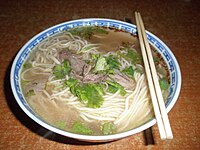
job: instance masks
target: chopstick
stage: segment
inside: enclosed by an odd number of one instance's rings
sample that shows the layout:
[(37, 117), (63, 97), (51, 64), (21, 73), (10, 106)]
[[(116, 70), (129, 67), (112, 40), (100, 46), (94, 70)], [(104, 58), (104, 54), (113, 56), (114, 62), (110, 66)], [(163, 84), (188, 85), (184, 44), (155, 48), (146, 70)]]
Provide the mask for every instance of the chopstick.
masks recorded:
[(173, 139), (173, 136), (167, 113), (165, 106), (164, 100), (162, 94), (157, 76), (157, 74), (151, 51), (149, 43), (147, 39), (147, 37), (144, 26), (141, 16), (139, 12), (135, 12), (135, 15), (137, 28), (139, 39), (139, 41), (142, 53), (143, 60), (145, 68), (146, 75), (149, 87), (151, 97), (155, 115), (157, 122), (158, 127), (160, 135), (160, 137), (162, 140), (167, 139)]

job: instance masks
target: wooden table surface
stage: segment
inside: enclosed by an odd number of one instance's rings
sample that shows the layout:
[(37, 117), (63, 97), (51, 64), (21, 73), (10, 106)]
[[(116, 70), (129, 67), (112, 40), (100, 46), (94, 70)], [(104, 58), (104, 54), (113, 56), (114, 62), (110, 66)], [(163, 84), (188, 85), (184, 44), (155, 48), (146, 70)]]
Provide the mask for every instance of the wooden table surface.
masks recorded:
[[(71, 0), (51, 0), (47, 1), (37, 0), (31, 1), (21, 0), (15, 1), (1, 0), (0, 5), (0, 90), (0, 149), (4, 150), (7, 149), (36, 149), (38, 150), (42, 149), (46, 150), (63, 149), (89, 150), (96, 149), (100, 150), (107, 149), (111, 150), (146, 149), (188, 149), (186, 150), (200, 149), (200, 59), (200, 0), (167, 0), (163, 1), (155, 0), (111, 0), (79, 0), (75, 1)], [(180, 95), (177, 102), (169, 114), (169, 117), (174, 135), (174, 139), (170, 141), (164, 141), (160, 140), (157, 126), (153, 125), (153, 133), (155, 141), (155, 145), (145, 145), (144, 137), (142, 132), (126, 138), (117, 141), (106, 143), (88, 143), (82, 142), (58, 135), (47, 130), (37, 124), (24, 114), (16, 102), (11, 91), (9, 77), (11, 64), (18, 50), (32, 37), (41, 31), (56, 24), (70, 20), (80, 18), (87, 18), (96, 17), (117, 19), (122, 20), (126, 17), (131, 18), (134, 11), (139, 11), (142, 15), (147, 29), (156, 35), (168, 45), (173, 52), (179, 62), (182, 74), (182, 87)]]

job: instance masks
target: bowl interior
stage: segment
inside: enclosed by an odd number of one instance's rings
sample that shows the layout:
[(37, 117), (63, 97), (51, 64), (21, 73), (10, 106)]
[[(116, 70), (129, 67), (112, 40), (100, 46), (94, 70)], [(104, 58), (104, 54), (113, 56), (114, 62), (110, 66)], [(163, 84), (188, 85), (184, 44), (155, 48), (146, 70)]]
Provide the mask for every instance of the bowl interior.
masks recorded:
[[(101, 141), (118, 139), (124, 137), (137, 133), (151, 126), (156, 123), (156, 120), (154, 119), (132, 130), (125, 132), (112, 135), (100, 136), (96, 136), (80, 135), (72, 133), (67, 132), (56, 128), (46, 123), (36, 114), (33, 111), (27, 103), (24, 97), (21, 89), (20, 80), (20, 72), (24, 62), (35, 46), (39, 44), (42, 41), (50, 36), (68, 29), (80, 26), (96, 26), (113, 27), (119, 29), (124, 30), (131, 33), (136, 34), (136, 26), (131, 24), (120, 21), (108, 19), (90, 18), (92, 19), (83, 19), (71, 21), (59, 24), (50, 28), (49, 28), (35, 36), (24, 45), (18, 53), (13, 63), (11, 71), (11, 86), (16, 100), (19, 105), (26, 114), (32, 119), (42, 126), (50, 130), (62, 135), (82, 140), (93, 141)], [(168, 67), (170, 74), (170, 92), (165, 104), (168, 112), (169, 112), (176, 102), (180, 91), (181, 85), (181, 75), (179, 66), (176, 59), (170, 49), (157, 37), (151, 33), (147, 31), (147, 37), (149, 41), (156, 49), (161, 55), (165, 61)]]

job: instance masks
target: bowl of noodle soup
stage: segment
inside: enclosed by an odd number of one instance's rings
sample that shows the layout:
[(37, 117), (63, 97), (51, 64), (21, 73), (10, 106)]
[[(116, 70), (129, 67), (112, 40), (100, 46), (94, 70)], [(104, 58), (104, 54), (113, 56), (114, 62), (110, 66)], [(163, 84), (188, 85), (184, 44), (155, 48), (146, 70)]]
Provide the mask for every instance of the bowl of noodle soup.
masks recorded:
[[(148, 87), (145, 76), (144, 69), (137, 36), (137, 30), (135, 25), (116, 20), (96, 18), (82, 19), (65, 22), (54, 26), (43, 31), (32, 38), (21, 48), (14, 60), (11, 70), (10, 80), (13, 93), (17, 102), (23, 111), (33, 120), (45, 128), (61, 135), (85, 141), (110, 141), (129, 136), (142, 131), (154, 125), (156, 121), (154, 116), (150, 97)], [(181, 86), (181, 75), (179, 66), (176, 59), (171, 51), (158, 37), (147, 31), (147, 37), (151, 46), (159, 80), (166, 106), (167, 112), (169, 112), (177, 101)]]

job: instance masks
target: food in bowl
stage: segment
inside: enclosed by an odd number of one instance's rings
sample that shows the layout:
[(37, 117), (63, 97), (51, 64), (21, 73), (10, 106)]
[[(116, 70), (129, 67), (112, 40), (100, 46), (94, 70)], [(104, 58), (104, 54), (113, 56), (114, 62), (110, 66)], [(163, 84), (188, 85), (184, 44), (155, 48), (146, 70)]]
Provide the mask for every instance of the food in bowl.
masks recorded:
[[(117, 139), (131, 135), (141, 131), (151, 126), (156, 122), (154, 117), (145, 77), (135, 26), (130, 24), (115, 20), (107, 19), (81, 19), (60, 24), (41, 32), (24, 45), (17, 55), (13, 63), (11, 71), (11, 86), (15, 97), (19, 105), (28, 116), (44, 127), (59, 134), (77, 139), (89, 141), (105, 141)], [(176, 101), (180, 91), (181, 81), (180, 70), (177, 61), (167, 46), (155, 36), (147, 31), (148, 38), (151, 44), (160, 82), (166, 106), (168, 111), (172, 108)]]
[[(53, 36), (49, 37), (37, 45), (32, 52), (23, 65), (21, 73), (21, 87), (26, 100), (34, 111), (46, 122), (51, 125), (67, 131), (80, 134), (95, 135), (103, 135), (120, 133), (137, 127), (153, 118), (153, 111), (143, 66), (142, 58), (137, 37), (127, 32), (113, 28), (93, 26), (87, 27), (78, 27), (64, 31)], [(154, 60), (156, 63), (157, 72), (163, 94), (166, 100), (169, 91), (169, 75), (166, 64), (160, 55), (154, 49)]]

